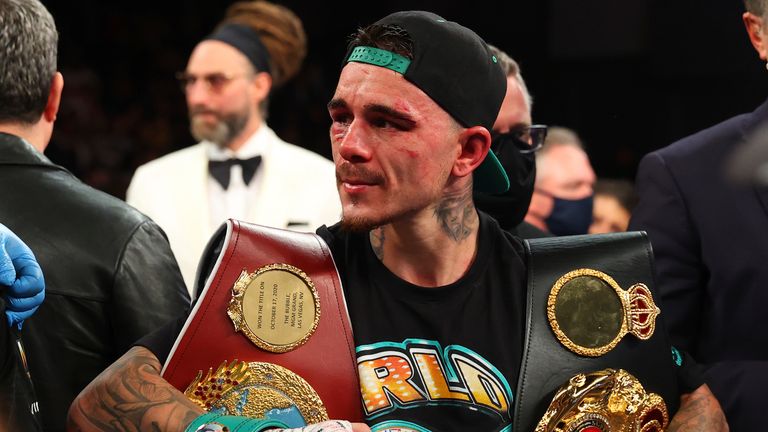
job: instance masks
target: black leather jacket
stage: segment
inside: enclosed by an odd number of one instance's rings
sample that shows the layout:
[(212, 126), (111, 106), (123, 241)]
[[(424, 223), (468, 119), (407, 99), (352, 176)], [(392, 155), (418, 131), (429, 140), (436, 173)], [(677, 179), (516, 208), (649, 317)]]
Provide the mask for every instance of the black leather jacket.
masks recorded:
[(24, 323), (23, 334), (33, 381), (38, 397), (45, 431), (64, 430), (67, 411), (73, 399), (93, 378), (126, 351), (139, 338), (187, 311), (189, 296), (164, 233), (155, 223), (122, 201), (85, 185), (63, 168), (55, 165), (26, 142), (15, 136), (0, 132), (0, 221), (22, 238), (34, 252), (43, 270), (46, 282), (46, 299), (36, 314)]

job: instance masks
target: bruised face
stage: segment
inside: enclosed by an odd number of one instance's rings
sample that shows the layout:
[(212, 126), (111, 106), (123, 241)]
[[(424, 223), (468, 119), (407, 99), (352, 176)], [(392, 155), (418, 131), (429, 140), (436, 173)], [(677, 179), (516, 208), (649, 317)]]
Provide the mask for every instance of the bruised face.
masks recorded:
[(189, 113), (191, 134), (197, 139), (211, 141), (222, 147), (226, 147), (241, 134), (248, 124), (258, 112), (258, 101), (255, 100), (252, 83), (254, 75), (253, 68), (246, 57), (234, 47), (220, 41), (206, 40), (197, 45), (190, 58), (185, 72), (188, 78), (185, 90)]
[(459, 138), (460, 126), (426, 94), (395, 71), (367, 64), (349, 63), (343, 69), (333, 98), (328, 106), (332, 122), (330, 133), (338, 187), (343, 211), (342, 224), (349, 229), (363, 231), (425, 212), (433, 212), (451, 178), (452, 167), (461, 153)]

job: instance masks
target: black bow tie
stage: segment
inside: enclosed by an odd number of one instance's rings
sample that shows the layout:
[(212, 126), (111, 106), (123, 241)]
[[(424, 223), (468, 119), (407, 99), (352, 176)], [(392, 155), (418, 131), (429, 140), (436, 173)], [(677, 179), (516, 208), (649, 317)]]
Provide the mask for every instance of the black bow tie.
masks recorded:
[(243, 160), (237, 159), (230, 159), (222, 161), (209, 161), (209, 172), (218, 183), (226, 190), (229, 187), (231, 167), (235, 165), (241, 165), (243, 180), (246, 185), (252, 180), (261, 161), (261, 156), (257, 156), (252, 158)]

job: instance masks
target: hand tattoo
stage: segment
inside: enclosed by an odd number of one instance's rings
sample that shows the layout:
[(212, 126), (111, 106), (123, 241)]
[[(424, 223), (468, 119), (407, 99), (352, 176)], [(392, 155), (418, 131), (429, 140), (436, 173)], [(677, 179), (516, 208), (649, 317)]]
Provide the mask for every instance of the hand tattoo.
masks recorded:
[(182, 431), (204, 411), (188, 399), (170, 384), (160, 377), (161, 365), (155, 356), (144, 347), (134, 347), (95, 379), (78, 397), (70, 408), (68, 423), (68, 430), (73, 431)]
[(680, 408), (673, 418), (666, 432), (687, 432), (700, 431), (727, 432), (729, 429), (723, 412), (717, 400), (706, 385), (702, 385), (692, 393), (681, 396), (681, 404)]

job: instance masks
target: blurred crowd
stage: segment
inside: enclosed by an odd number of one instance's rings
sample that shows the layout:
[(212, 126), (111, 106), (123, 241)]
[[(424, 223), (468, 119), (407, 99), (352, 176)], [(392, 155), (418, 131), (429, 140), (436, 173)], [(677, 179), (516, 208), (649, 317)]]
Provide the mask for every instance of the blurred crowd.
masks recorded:
[[(0, 213), (0, 236), (28, 261), (41, 263), (46, 281), (33, 265), (34, 286), (0, 279), (8, 321), (6, 341), (27, 372), (27, 356), (19, 340), (24, 321), (33, 382), (43, 407), (42, 429), (63, 431), (65, 418), (85, 424), (100, 414), (112, 415), (121, 403), (106, 396), (114, 383), (133, 372), (116, 367), (99, 375), (110, 363), (141, 348), (152, 351), (144, 365), (156, 370), (168, 355), (172, 339), (146, 335), (172, 321), (180, 325), (207, 281), (198, 268), (201, 254), (210, 253), (209, 240), (229, 217), (302, 233), (333, 225), (343, 213), (348, 230), (365, 232), (372, 252), (384, 265), (384, 227), (411, 210), (368, 224), (366, 217), (366, 191), (401, 183), (371, 169), (350, 167), (376, 153), (365, 145), (396, 146), (382, 137), (391, 129), (410, 137), (421, 133), (413, 117), (383, 105), (363, 104), (360, 120), (354, 118), (357, 99), (379, 94), (349, 91), (347, 98), (333, 97), (339, 70), (350, 71), (311, 46), (323, 43), (343, 53), (343, 44), (321, 35), (324, 23), (298, 18), (318, 6), (300, 6), (298, 15), (283, 5), (258, 0), (234, 3), (222, 13), (221, 6), (164, 5), (172, 19), (139, 13), (120, 17), (121, 10), (96, 5), (90, 32), (82, 32), (67, 20), (61, 27), (60, 68), (45, 72), (47, 95), (36, 95), (40, 110), (16, 113), (0, 106), (1, 195), (8, 204)], [(492, 164), (497, 184), (468, 187), (469, 212), (442, 223), (454, 240), (467, 239), (475, 206), (491, 216), (512, 240), (645, 231), (655, 254), (659, 298), (675, 355), (700, 362), (685, 371), (696, 378), (682, 399), (684, 415), (693, 390), (719, 414), (721, 405), (734, 431), (754, 427), (768, 354), (753, 330), (761, 312), (755, 307), (763, 298), (767, 198), (758, 155), (729, 167), (742, 180), (724, 173), (738, 143), (760, 148), (751, 137), (768, 115), (768, 104), (677, 141), (651, 143), (648, 148), (633, 148), (622, 138), (580, 129), (586, 120), (559, 117), (546, 126), (550, 97), (536, 98), (543, 79), (528, 80), (529, 70), (497, 47), (483, 45), (508, 82), (488, 92), (500, 100), (499, 87), (507, 91), (478, 135), (488, 141), (489, 156), (475, 165)], [(762, 26), (768, 9), (762, 0), (745, 0), (742, 18), (750, 43), (763, 63), (768, 59), (768, 26)], [(362, 42), (348, 51), (345, 60), (379, 66), (380, 57), (411, 62)], [(475, 107), (457, 91), (443, 99), (420, 87), (421, 95), (463, 123), (456, 112)], [(18, 87), (23, 81), (0, 76), (0, 95), (8, 106), (24, 105)], [(376, 212), (411, 196), (404, 193), (377, 200)], [(401, 148), (391, 159), (408, 165), (420, 155)], [(68, 35), (104, 34), (104, 40), (81, 45)], [(2, 0), (23, 2), (46, 23), (44, 8), (35, 0)], [(28, 57), (14, 59), (12, 74), (23, 74)], [(107, 53), (97, 65), (90, 59), (95, 46)], [(420, 174), (404, 169), (391, 174), (412, 180)], [(67, 5), (52, 3), (49, 8), (55, 18)], [(39, 55), (55, 67), (56, 52)], [(654, 128), (638, 116), (635, 120), (638, 129)], [(368, 430), (362, 425), (344, 424), (345, 431)], [(376, 39), (361, 30), (352, 40)], [(13, 58), (12, 49), (0, 47), (0, 54)], [(460, 248), (470, 264), (477, 256)], [(195, 407), (187, 415), (204, 419)], [(146, 294), (144, 286), (163, 288)], [(218, 15), (215, 27), (207, 15)]]

